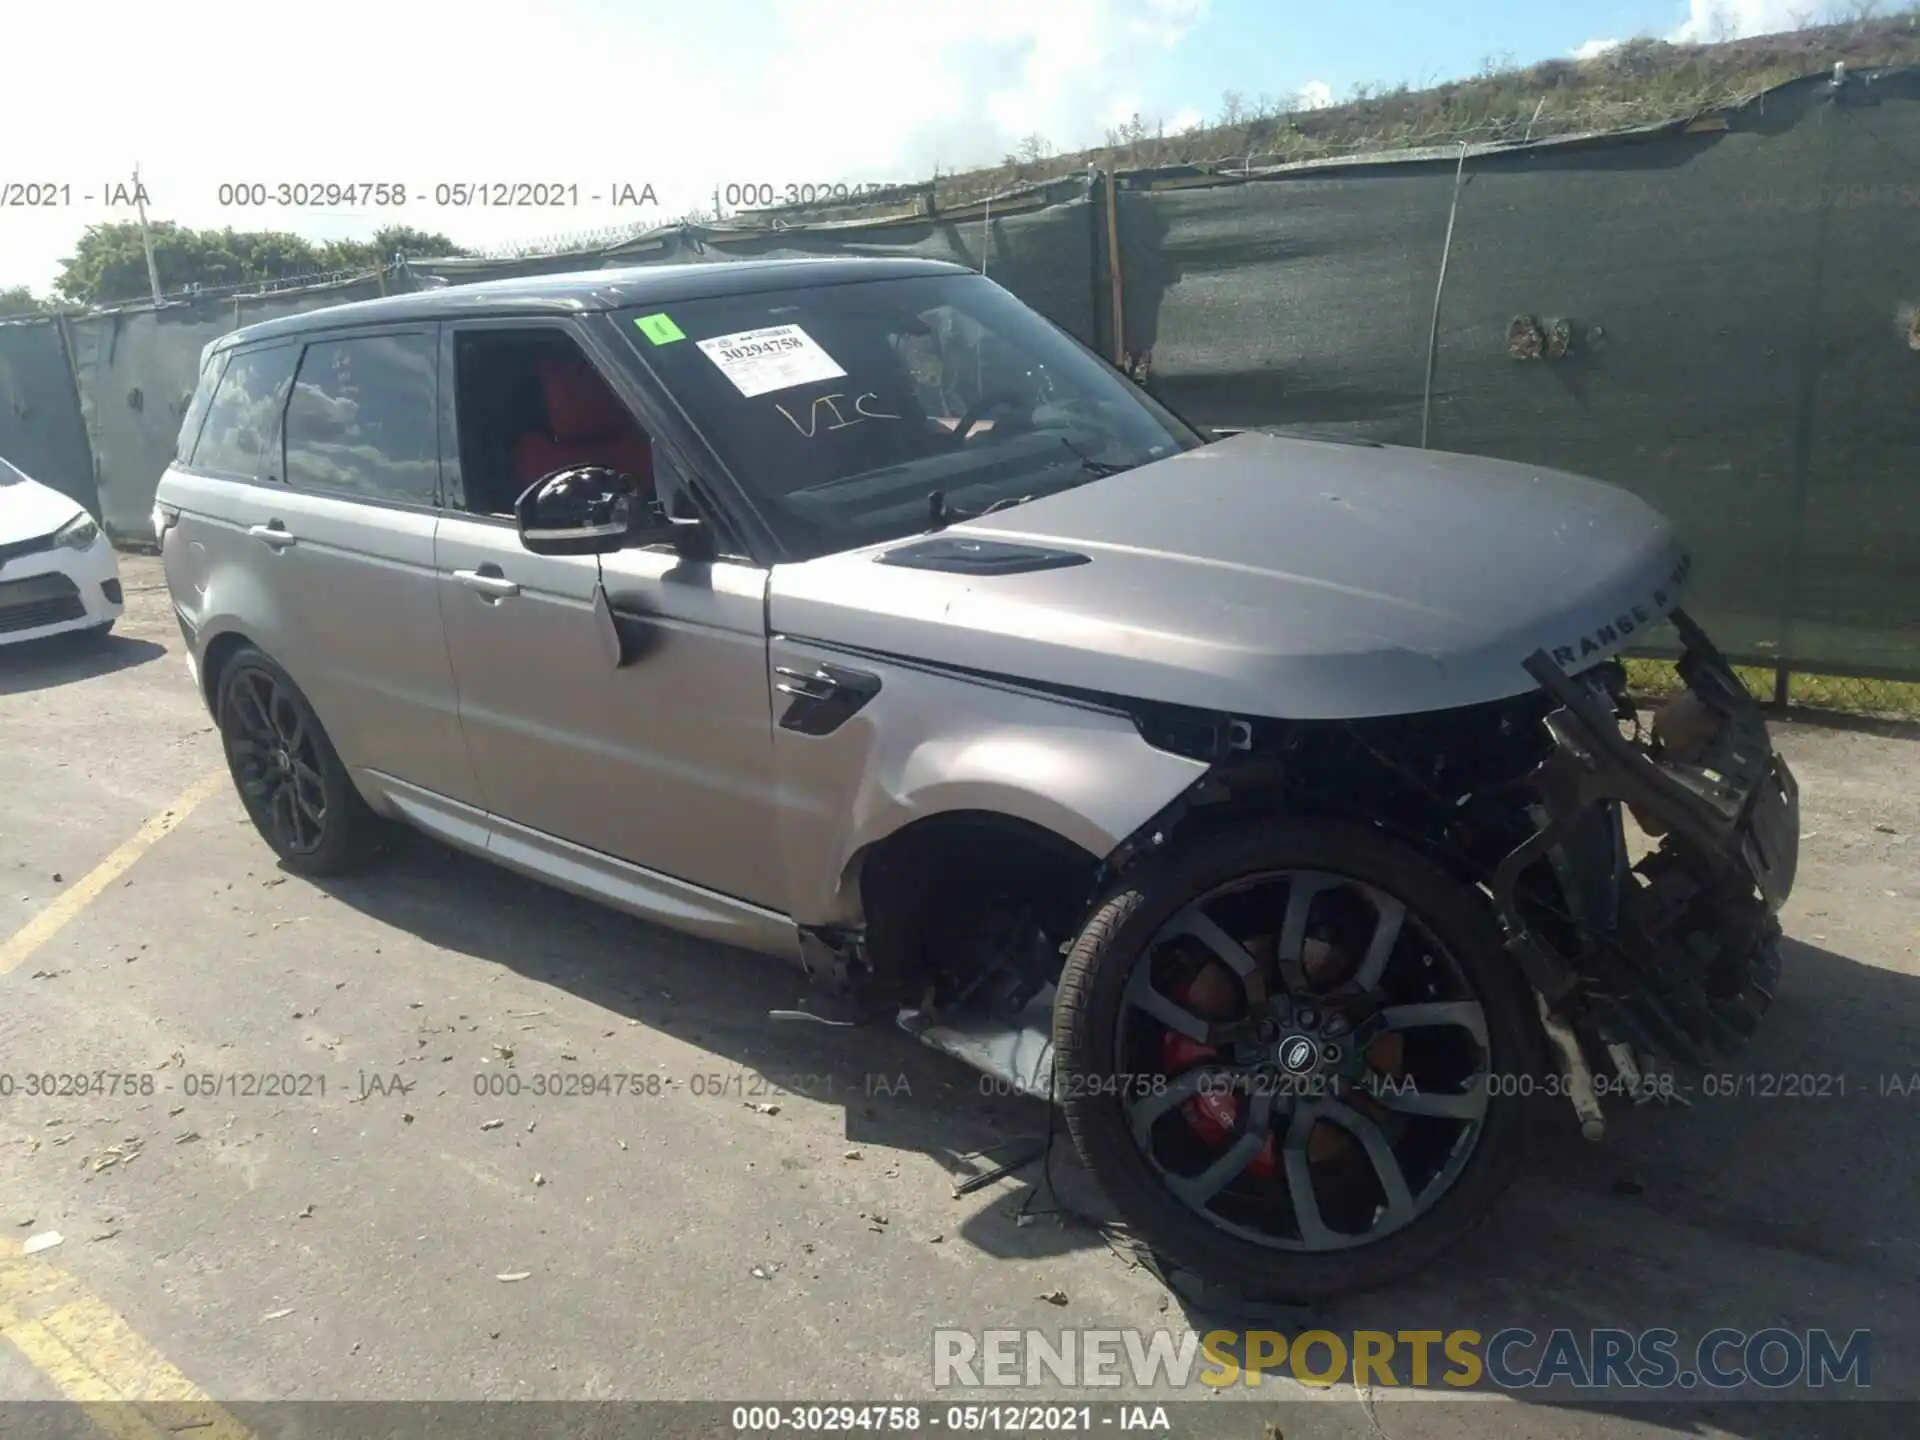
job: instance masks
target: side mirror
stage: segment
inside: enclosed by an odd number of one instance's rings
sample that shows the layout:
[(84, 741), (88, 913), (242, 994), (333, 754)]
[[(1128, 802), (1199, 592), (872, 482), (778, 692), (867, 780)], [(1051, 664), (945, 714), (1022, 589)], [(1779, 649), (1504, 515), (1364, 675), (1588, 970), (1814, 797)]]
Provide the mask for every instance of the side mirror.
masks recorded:
[(515, 502), (515, 517), (523, 546), (532, 553), (550, 555), (610, 554), (621, 549), (628, 536), (635, 485), (632, 478), (605, 467), (583, 466), (555, 471), (532, 484)]

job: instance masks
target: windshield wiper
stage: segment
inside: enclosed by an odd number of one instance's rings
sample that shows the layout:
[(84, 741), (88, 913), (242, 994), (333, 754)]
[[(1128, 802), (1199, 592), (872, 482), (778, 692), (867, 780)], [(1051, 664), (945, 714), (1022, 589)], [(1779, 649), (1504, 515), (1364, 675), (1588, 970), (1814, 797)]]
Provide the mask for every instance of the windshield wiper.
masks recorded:
[(1028, 495), (998, 499), (977, 511), (955, 510), (947, 504), (945, 490), (934, 490), (928, 494), (928, 527), (924, 533), (935, 533), (954, 523), (978, 519), (1006, 508), (1028, 502), (1036, 497)]
[(1083, 470), (1098, 478), (1103, 478), (1121, 473), (1136, 467), (1132, 464), (1098, 460), (1085, 454), (1068, 439), (1062, 435), (1061, 441), (1079, 460)]

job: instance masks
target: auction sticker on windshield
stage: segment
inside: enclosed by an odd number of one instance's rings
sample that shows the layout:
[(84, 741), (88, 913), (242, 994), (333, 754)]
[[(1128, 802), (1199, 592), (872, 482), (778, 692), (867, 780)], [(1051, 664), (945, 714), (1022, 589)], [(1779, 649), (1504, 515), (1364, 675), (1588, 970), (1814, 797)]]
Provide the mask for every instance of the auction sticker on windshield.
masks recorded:
[(844, 377), (847, 373), (797, 324), (767, 327), (699, 341), (698, 346), (722, 371), (743, 396), (751, 397), (811, 382)]

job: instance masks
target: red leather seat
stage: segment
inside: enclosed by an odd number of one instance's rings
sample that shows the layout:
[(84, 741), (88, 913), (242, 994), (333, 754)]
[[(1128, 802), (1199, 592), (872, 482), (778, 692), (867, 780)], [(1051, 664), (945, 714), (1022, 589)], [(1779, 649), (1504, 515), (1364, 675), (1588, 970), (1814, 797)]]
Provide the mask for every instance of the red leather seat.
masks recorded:
[(515, 468), (522, 488), (558, 469), (582, 465), (603, 465), (635, 477), (643, 498), (651, 496), (653, 484), (650, 443), (627, 410), (588, 363), (576, 356), (560, 357), (543, 356), (535, 362), (548, 414), (548, 430), (523, 434), (515, 449)]

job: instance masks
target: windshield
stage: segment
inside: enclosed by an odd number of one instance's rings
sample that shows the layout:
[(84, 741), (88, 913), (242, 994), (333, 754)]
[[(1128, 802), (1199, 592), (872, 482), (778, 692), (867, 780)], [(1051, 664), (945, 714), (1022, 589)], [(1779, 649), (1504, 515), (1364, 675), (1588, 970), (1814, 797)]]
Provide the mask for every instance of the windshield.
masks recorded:
[(29, 478), (0, 456), (0, 488), (25, 482)]
[(806, 557), (874, 544), (1067, 489), (1204, 443), (1195, 433), (1074, 340), (990, 280), (975, 275), (944, 275), (812, 287), (704, 299), (623, 313), (622, 322), (636, 348), (698, 423), (729, 469), (752, 494), (789, 550)]

